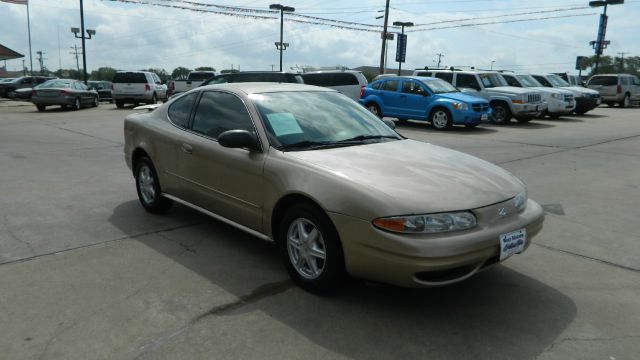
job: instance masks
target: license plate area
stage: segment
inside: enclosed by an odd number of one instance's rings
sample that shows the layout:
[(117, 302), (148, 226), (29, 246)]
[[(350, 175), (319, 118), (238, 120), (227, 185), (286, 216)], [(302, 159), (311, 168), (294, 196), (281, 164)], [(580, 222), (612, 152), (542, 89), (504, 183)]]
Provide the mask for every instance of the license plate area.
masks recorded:
[(499, 238), (500, 242), (500, 262), (506, 259), (514, 254), (521, 253), (524, 249), (526, 242), (526, 229), (522, 229), (516, 230), (505, 234), (501, 234)]
[(482, 114), (481, 117), (481, 121), (485, 121), (488, 120), (488, 114)]

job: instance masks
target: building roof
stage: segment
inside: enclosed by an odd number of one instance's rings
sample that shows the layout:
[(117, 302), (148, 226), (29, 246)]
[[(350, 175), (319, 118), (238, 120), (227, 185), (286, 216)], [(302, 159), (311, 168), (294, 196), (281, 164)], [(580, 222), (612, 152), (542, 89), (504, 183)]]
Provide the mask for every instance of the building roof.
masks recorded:
[(8, 60), (20, 58), (24, 57), (25, 56), (21, 54), (4, 46), (0, 44), (0, 60)]

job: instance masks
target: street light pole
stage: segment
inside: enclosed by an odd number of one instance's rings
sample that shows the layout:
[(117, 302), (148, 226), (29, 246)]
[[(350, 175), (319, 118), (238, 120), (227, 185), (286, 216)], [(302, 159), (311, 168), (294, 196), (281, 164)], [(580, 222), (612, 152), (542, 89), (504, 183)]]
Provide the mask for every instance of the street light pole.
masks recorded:
[(283, 60), (283, 52), (289, 44), (287, 43), (283, 43), (283, 14), (285, 11), (290, 12), (294, 12), (295, 8), (287, 6), (284, 6), (280, 4), (272, 4), (268, 7), (273, 10), (280, 10), (280, 41), (276, 45), (277, 49), (279, 49), (280, 71), (281, 73), (283, 70), (282, 66)]
[(84, 83), (87, 84), (87, 80), (86, 57), (86, 47), (85, 40), (90, 39), (96, 34), (96, 31), (91, 29), (87, 29), (86, 32), (88, 35), (88, 37), (85, 36), (84, 18), (83, 11), (83, 0), (80, 0), (80, 8), (81, 24), (81, 28), (79, 29), (75, 27), (71, 27), (71, 32), (74, 33), (75, 37), (82, 39), (82, 44), (83, 66), (83, 75)]
[[(395, 26), (400, 26), (401, 28), (401, 35), (398, 39), (397, 41), (398, 47), (397, 51), (400, 51), (405, 50), (406, 52), (406, 41), (404, 44), (404, 48), (405, 49), (401, 48), (401, 41), (405, 41), (404, 30), (405, 26), (408, 27), (414, 26), (415, 25), (411, 22), (401, 22), (397, 21), (392, 23)], [(403, 61), (404, 63), (404, 59), (403, 57), (399, 57), (397, 53), (396, 57), (399, 64), (398, 72), (398, 76), (402, 75), (401, 74), (401, 67)]]

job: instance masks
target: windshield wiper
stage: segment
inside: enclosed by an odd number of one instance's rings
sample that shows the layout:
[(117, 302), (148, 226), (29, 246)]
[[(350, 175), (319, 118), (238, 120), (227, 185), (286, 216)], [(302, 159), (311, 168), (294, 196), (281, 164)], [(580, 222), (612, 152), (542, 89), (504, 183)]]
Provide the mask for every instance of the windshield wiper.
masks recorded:
[(301, 149), (314, 149), (327, 148), (345, 146), (346, 144), (339, 143), (339, 142), (317, 141), (305, 140), (289, 144), (283, 145), (279, 148), (280, 150)]
[(337, 143), (344, 143), (355, 142), (374, 139), (384, 139), (382, 138), (394, 139), (399, 140), (397, 136), (389, 135), (359, 135), (354, 137), (337, 141)]

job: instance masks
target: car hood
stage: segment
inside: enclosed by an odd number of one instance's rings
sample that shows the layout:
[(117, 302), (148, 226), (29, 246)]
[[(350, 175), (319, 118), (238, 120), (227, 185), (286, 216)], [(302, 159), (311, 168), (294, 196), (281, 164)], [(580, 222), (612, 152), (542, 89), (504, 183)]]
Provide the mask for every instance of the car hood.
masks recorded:
[(599, 92), (595, 90), (586, 88), (585, 87), (575, 86), (572, 86), (568, 87), (561, 87), (562, 89), (566, 89), (572, 91), (581, 93), (586, 94), (595, 95), (599, 94)]
[(508, 86), (501, 86), (503, 87), (499, 87), (487, 88), (488, 91), (493, 92), (509, 94), (519, 94), (517, 95), (524, 94), (534, 93), (537, 91), (533, 90), (529, 90), (528, 88), (523, 88)]
[(532, 89), (538, 91), (542, 93), (551, 94), (571, 94), (573, 93), (569, 91), (564, 89), (559, 88), (539, 87), (529, 87), (529, 89)]
[(485, 161), (463, 153), (426, 143), (407, 139), (403, 140), (330, 149), (290, 152), (286, 153), (307, 166), (313, 166), (330, 172), (342, 181), (347, 181), (363, 191), (364, 196), (373, 197), (377, 200), (384, 199), (389, 206), (405, 214), (462, 210), (478, 208), (504, 201), (514, 196), (524, 189), (524, 184), (505, 170)]
[(453, 93), (447, 93), (437, 94), (438, 97), (454, 100), (462, 101), (472, 103), (477, 103), (482, 102), (486, 103), (487, 101), (481, 98), (460, 92), (455, 92)]

